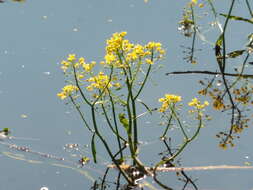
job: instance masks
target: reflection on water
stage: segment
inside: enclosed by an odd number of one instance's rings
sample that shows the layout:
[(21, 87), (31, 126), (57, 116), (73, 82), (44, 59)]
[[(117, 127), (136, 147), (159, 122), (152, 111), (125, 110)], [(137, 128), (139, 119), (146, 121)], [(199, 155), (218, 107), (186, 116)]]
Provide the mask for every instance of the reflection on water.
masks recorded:
[[(74, 143), (68, 143), (63, 146), (63, 150), (68, 153), (65, 157), (58, 156), (33, 150), (31, 147), (38, 139), (28, 138), (22, 138), (6, 135), (2, 137), (0, 143), (4, 149), (0, 154), (12, 159), (26, 162), (30, 164), (42, 164), (59, 168), (70, 169), (82, 175), (93, 184), (90, 188), (93, 189), (107, 189), (109, 188), (125, 190), (136, 189), (160, 189), (153, 183), (158, 180), (156, 178), (160, 176), (166, 175), (167, 172), (175, 172), (179, 180), (184, 183), (183, 188), (184, 190), (190, 183), (194, 189), (198, 189), (198, 188), (193, 179), (186, 174), (187, 171), (226, 170), (230, 170), (253, 169), (253, 166), (244, 166), (222, 165), (206, 166), (184, 167), (177, 167), (173, 164), (169, 163), (164, 164), (162, 167), (156, 168), (146, 168), (152, 172), (157, 172), (148, 177), (142, 170), (128, 164), (121, 164), (121, 166), (135, 182), (137, 186), (132, 186), (128, 184), (121, 184), (121, 173), (117, 171), (115, 165), (110, 164), (110, 162), (104, 160), (103, 156), (98, 155), (100, 166), (100, 170), (97, 166), (90, 164), (90, 159), (87, 155), (91, 155), (88, 150), (88, 146)], [(29, 142), (30, 146), (20, 146), (16, 144), (15, 140), (24, 140)], [(146, 142), (145, 145), (153, 144)], [(106, 171), (101, 171), (102, 167)], [(109, 173), (111, 169), (113, 172)], [(42, 187), (43, 189), (48, 187)]]

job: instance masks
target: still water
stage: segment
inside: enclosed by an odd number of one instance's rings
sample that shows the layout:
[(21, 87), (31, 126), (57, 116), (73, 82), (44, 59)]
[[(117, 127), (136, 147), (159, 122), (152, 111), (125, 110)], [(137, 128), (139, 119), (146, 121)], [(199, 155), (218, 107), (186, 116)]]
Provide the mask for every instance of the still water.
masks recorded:
[[(83, 151), (89, 150), (85, 146), (90, 143), (90, 137), (73, 108), (59, 100), (56, 95), (64, 84), (64, 79), (58, 63), (70, 53), (75, 53), (79, 56), (83, 56), (89, 61), (102, 59), (104, 55), (105, 40), (114, 32), (127, 31), (129, 39), (137, 43), (145, 43), (149, 41), (159, 41), (163, 44), (167, 51), (166, 59), (162, 61), (163, 67), (154, 76), (151, 88), (146, 90), (147, 95), (142, 98), (151, 104), (156, 104), (157, 99), (165, 93), (183, 94), (184, 98), (190, 100), (199, 88), (196, 84), (199, 78), (190, 75), (186, 81), (184, 76), (165, 76), (166, 72), (178, 70), (190, 69), (192, 65), (186, 63), (182, 58), (182, 50), (180, 46), (191, 44), (177, 31), (178, 23), (182, 16), (183, 8), (187, 1), (158, 0), (158, 1), (151, 0), (146, 3), (142, 0), (92, 0), (74, 0), (34, 1), (28, 0), (24, 3), (17, 3), (9, 1), (0, 4), (1, 31), (0, 40), (0, 102), (1, 128), (8, 127), (17, 139), (8, 139), (6, 143), (14, 143), (20, 146), (27, 146), (35, 151), (66, 158), (64, 162), (34, 154), (21, 152), (13, 150), (2, 144), (0, 146), (0, 175), (0, 190), (13, 190), (17, 189), (38, 190), (44, 186), (51, 190), (76, 189), (74, 190), (88, 189), (92, 186), (93, 180), (98, 178), (104, 170), (103, 164), (109, 163), (109, 159), (105, 155), (102, 147), (98, 151), (103, 158), (99, 167), (92, 164), (81, 168), (77, 167), (80, 152), (69, 152), (63, 149), (67, 143), (79, 143)], [(252, 163), (253, 154), (251, 145), (253, 129), (247, 129), (234, 149), (225, 151), (219, 149), (214, 135), (224, 126), (223, 116), (209, 109), (215, 119), (207, 124), (199, 138), (183, 153), (181, 161), (183, 166), (219, 165), (223, 164), (244, 165), (245, 162)], [(219, 170), (217, 171), (198, 171), (189, 173), (197, 182), (199, 189), (214, 190), (234, 190), (238, 189), (247, 190), (253, 189), (252, 170)], [(156, 143), (143, 145), (144, 161), (152, 163), (153, 158), (149, 158), (154, 149), (159, 151), (157, 144), (158, 139), (150, 138), (155, 134), (160, 134), (155, 127), (156, 123), (148, 121), (142, 125), (146, 128), (141, 140), (145, 142), (150, 139)], [(202, 57), (203, 63), (200, 67), (205, 68), (212, 68), (212, 64), (206, 62), (209, 57), (210, 62), (214, 60), (211, 54)], [(171, 175), (166, 176), (166, 181), (171, 177), (170, 186), (178, 189), (183, 186)], [(223, 1), (220, 6), (220, 11), (229, 6)], [(7, 156), (6, 152), (13, 152), (15, 157)], [(210, 34), (211, 41), (215, 41), (216, 35)], [(214, 48), (209, 45), (203, 44), (203, 48)], [(27, 160), (38, 160), (39, 162), (27, 162)], [(90, 152), (81, 153), (90, 156)], [(235, 10), (240, 13), (240, 7)], [(250, 28), (240, 28), (245, 30)], [(52, 165), (56, 163), (62, 165)]]

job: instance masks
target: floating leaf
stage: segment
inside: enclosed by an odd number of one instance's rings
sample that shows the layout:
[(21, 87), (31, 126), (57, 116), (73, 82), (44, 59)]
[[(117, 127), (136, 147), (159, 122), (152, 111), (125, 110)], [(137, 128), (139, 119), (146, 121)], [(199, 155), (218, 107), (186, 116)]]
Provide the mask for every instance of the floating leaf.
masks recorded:
[(253, 24), (253, 21), (249, 19), (244, 18), (242, 17), (229, 15), (229, 16), (225, 14), (223, 14), (221, 13), (220, 15), (228, 18), (232, 20), (244, 21), (249, 23)]
[(92, 137), (91, 145), (93, 158), (95, 164), (96, 163), (97, 163), (96, 155), (96, 151), (95, 140), (95, 132)]

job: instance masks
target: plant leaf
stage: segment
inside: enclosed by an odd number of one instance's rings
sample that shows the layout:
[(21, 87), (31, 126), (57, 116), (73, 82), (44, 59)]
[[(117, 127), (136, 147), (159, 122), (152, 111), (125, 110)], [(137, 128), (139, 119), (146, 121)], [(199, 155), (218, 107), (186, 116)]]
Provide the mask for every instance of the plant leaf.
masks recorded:
[(119, 113), (118, 117), (120, 122), (124, 127), (126, 130), (128, 134), (129, 131), (129, 120), (126, 118), (124, 113)]
[(95, 133), (93, 133), (91, 144), (92, 152), (94, 163), (97, 163), (96, 155), (96, 151), (95, 140)]
[(242, 17), (229, 15), (229, 16), (225, 14), (220, 13), (221, 16), (227, 17), (232, 20), (244, 21), (249, 23), (253, 24), (253, 21), (249, 19), (244, 18)]
[(216, 59), (221, 68), (223, 68), (222, 63), (222, 58), (221, 60), (222, 56), (221, 51), (223, 40), (223, 33), (222, 33), (217, 40), (215, 44), (215, 53)]
[(243, 54), (246, 50), (238, 50), (231, 52), (226, 55), (230, 58), (235, 58)]

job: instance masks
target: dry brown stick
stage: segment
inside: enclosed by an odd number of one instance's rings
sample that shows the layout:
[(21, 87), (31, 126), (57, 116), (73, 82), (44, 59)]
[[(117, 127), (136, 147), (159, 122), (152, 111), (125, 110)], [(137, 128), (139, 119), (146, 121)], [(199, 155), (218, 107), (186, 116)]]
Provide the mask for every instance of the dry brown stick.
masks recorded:
[[(186, 167), (159, 167), (155, 170), (157, 171), (164, 172), (171, 172), (188, 171), (205, 170), (215, 170), (238, 169), (253, 169), (253, 166), (248, 166), (230, 165), (214, 165), (210, 166), (204, 166)], [(127, 169), (132, 166), (131, 165), (123, 164), (119, 166), (124, 170), (128, 170)], [(145, 167), (146, 170), (150, 171), (150, 173), (153, 173), (154, 168), (150, 167)], [(112, 164), (107, 166), (111, 168), (116, 168), (116, 166)]]
[[(219, 72), (205, 71), (199, 71), (195, 70), (197, 71), (180, 71), (170, 72), (166, 73), (166, 75), (177, 74), (200, 74), (215, 75), (223, 75)], [(226, 76), (239, 77), (239, 76), (243, 78), (253, 78), (253, 75), (247, 74), (242, 74), (242, 75), (235, 73), (222, 73)]]

